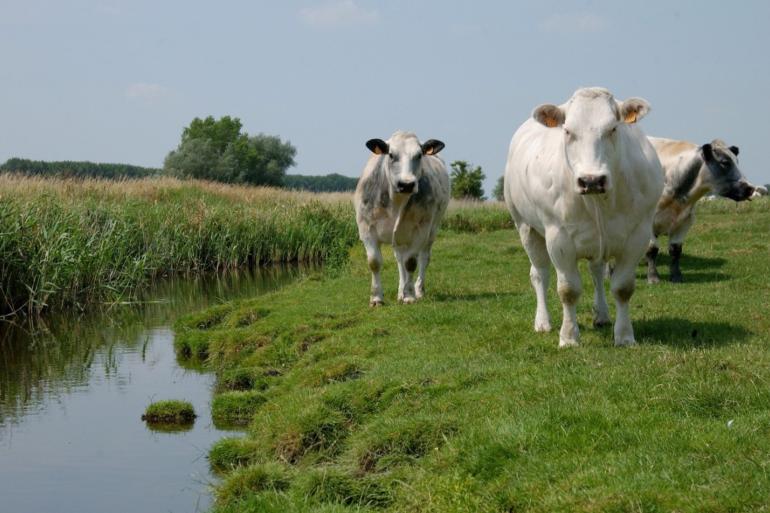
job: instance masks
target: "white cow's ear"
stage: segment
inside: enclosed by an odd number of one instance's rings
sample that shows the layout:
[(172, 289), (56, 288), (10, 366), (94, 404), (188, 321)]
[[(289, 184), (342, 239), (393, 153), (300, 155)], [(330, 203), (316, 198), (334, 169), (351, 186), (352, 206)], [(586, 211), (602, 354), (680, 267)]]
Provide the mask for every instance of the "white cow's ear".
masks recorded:
[(538, 122), (548, 127), (554, 127), (561, 126), (565, 120), (565, 115), (562, 109), (556, 105), (548, 104), (544, 104), (539, 106), (533, 111), (532, 116)]
[(436, 155), (445, 147), (444, 143), (438, 140), (433, 139), (429, 139), (429, 140), (425, 142), (421, 145), (423, 155)]
[(633, 97), (635, 98), (630, 98), (620, 103), (619, 110), (621, 120), (628, 124), (632, 124), (637, 122), (640, 120), (650, 112), (651, 108), (650, 104), (645, 99)]
[(374, 138), (376, 139), (371, 139), (366, 142), (366, 147), (373, 153), (378, 155), (385, 154), (389, 153), (389, 145), (384, 141), (380, 139)]

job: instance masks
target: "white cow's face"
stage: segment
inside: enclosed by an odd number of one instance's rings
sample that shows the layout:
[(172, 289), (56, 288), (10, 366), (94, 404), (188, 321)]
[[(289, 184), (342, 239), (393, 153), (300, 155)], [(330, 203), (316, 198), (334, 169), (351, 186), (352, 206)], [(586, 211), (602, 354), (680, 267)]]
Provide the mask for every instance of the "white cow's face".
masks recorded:
[(424, 155), (435, 155), (443, 149), (444, 145), (441, 141), (431, 139), (422, 144), (413, 133), (396, 132), (387, 142), (377, 139), (368, 140), (366, 145), (373, 153), (384, 156), (382, 164), (386, 172), (391, 189), (394, 193), (410, 195), (418, 192), (419, 181), (422, 176), (422, 159)]
[(618, 103), (607, 90), (596, 88), (578, 90), (564, 107), (548, 104), (537, 107), (533, 113), (533, 118), (547, 127), (561, 130), (566, 161), (573, 174), (575, 191), (580, 194), (602, 194), (611, 189), (613, 170), (616, 166), (618, 152), (617, 147), (624, 125), (634, 123), (643, 117), (649, 110), (649, 105), (644, 99), (634, 98)]

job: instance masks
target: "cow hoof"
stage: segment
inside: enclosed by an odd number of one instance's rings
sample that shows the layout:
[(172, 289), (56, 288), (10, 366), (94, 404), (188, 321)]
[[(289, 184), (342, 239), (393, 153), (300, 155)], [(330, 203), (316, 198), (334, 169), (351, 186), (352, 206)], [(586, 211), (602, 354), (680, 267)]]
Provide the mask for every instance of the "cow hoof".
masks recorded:
[(580, 345), (579, 344), (578, 340), (572, 339), (566, 339), (560, 338), (559, 343), (559, 348), (566, 348), (577, 347)]
[(373, 308), (378, 307), (384, 306), (384, 301), (381, 299), (371, 299), (369, 303), (369, 306)]
[(609, 326), (612, 324), (611, 320), (607, 318), (594, 318), (593, 321), (593, 327), (596, 328), (601, 328)]
[(405, 304), (411, 304), (415, 303), (417, 299), (414, 297), (405, 297), (400, 300), (400, 303)]
[(681, 274), (672, 274), (670, 278), (670, 281), (673, 283), (681, 283), (683, 282), (683, 278)]
[(424, 296), (424, 291), (418, 290), (416, 290), (415, 293), (415, 298), (418, 299), (418, 300), (423, 298)]
[(536, 319), (534, 326), (534, 331), (536, 332), (543, 333), (550, 332), (552, 328), (551, 327), (550, 323), (547, 321), (537, 321)]
[(636, 342), (634, 338), (632, 337), (625, 337), (627, 338), (620, 339), (616, 339), (615, 342), (615, 346), (618, 347), (629, 347), (636, 346)]
[(647, 280), (648, 284), (658, 284), (660, 281), (660, 277), (657, 275), (648, 275)]

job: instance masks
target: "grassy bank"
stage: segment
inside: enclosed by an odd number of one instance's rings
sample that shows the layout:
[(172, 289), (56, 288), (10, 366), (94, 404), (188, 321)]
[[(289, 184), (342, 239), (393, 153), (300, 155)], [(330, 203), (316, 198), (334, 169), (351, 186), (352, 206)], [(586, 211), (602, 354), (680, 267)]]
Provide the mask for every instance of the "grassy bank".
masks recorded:
[[(528, 280), (528, 260), (512, 230), (477, 233), (443, 232), (437, 241), (428, 279), (428, 298), (413, 306), (395, 305), (396, 271), (389, 257), (384, 272), (387, 306), (375, 310), (367, 306), (369, 278), (362, 249), (355, 245), (348, 270), (336, 276), (315, 276), (258, 299), (228, 304), (190, 316), (177, 325), (177, 347), (183, 353), (205, 359), (218, 375), (217, 394), (249, 393), (252, 417), (245, 438), (222, 440), (211, 449), (210, 464), (224, 473), (215, 508), (218, 513), (387, 511), (402, 512), (701, 512), (770, 511), (770, 319), (767, 315), (770, 285), (770, 201), (744, 205), (721, 204), (703, 209), (683, 256), (684, 284), (649, 286), (640, 279), (631, 309), (639, 347), (625, 350), (613, 347), (611, 330), (591, 328), (590, 281), (583, 268), (586, 291), (578, 304), (583, 346), (574, 350), (557, 350), (558, 333), (533, 334), (534, 297)], [(549, 304), (555, 323), (561, 318), (553, 289)]]
[(27, 178), (2, 175), (0, 182), (0, 311), (83, 308), (92, 303), (131, 299), (136, 290), (158, 276), (181, 272), (198, 272), (277, 262), (342, 259), (356, 237), (348, 196), (335, 194), (319, 195), (288, 192), (274, 189), (230, 186), (199, 182), (183, 182), (171, 179), (153, 179), (129, 181), (70, 180)]
[[(138, 290), (156, 277), (183, 272), (201, 272), (282, 262), (321, 261), (337, 265), (346, 259), (348, 248), (358, 240), (350, 193), (314, 194), (259, 187), (236, 186), (162, 178), (124, 181), (47, 179), (0, 175), (0, 313), (52, 310), (83, 309), (96, 303), (132, 300)], [(479, 207), (458, 203), (452, 206), (446, 222), (447, 228), (461, 231), (498, 228), (511, 222), (501, 204)]]

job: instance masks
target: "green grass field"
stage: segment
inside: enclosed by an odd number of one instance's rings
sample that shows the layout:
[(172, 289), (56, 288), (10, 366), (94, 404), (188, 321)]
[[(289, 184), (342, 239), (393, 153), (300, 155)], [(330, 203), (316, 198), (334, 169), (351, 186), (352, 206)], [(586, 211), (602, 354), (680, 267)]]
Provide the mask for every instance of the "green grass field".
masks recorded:
[[(216, 491), (218, 513), (391, 511), (396, 512), (770, 512), (770, 238), (770, 201), (739, 205), (723, 202), (702, 207), (681, 261), (686, 283), (647, 286), (642, 265), (631, 309), (638, 346), (627, 350), (613, 347), (612, 330), (591, 328), (591, 285), (583, 263), (584, 292), (579, 305), (582, 347), (559, 351), (557, 331), (539, 335), (532, 331), (535, 300), (528, 279), (529, 263), (514, 231), (441, 232), (428, 277), (428, 298), (415, 305), (396, 305), (396, 268), (389, 251), (383, 276), (387, 305), (376, 310), (368, 307), (369, 277), (362, 248), (356, 245), (344, 273), (312, 274), (278, 292), (248, 301), (223, 305), (185, 318), (176, 327), (179, 354), (203, 358), (218, 375), (217, 394), (248, 393), (251, 419), (246, 437), (220, 440), (210, 451), (210, 462), (225, 477)], [(552, 282), (549, 307), (556, 327), (562, 317)], [(659, 270), (665, 279), (669, 270), (665, 257)]]

